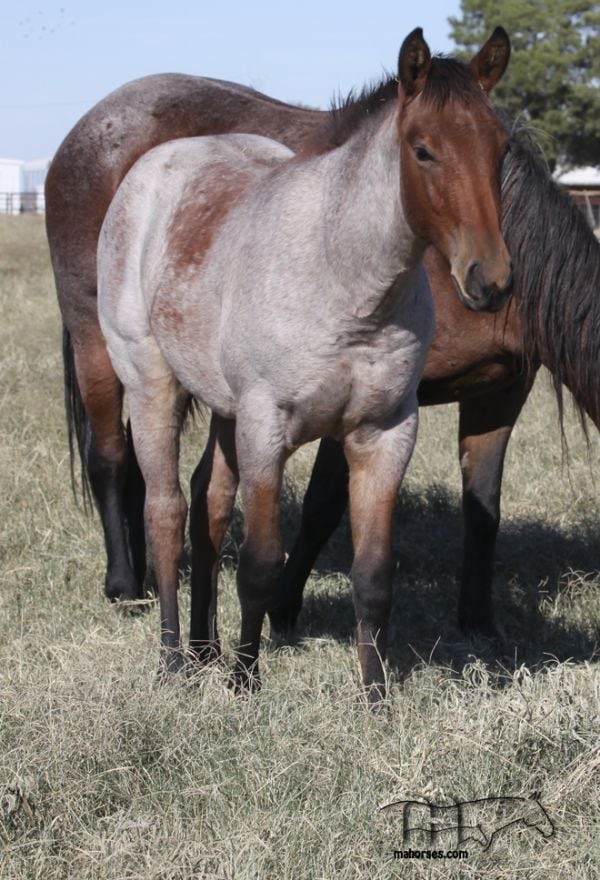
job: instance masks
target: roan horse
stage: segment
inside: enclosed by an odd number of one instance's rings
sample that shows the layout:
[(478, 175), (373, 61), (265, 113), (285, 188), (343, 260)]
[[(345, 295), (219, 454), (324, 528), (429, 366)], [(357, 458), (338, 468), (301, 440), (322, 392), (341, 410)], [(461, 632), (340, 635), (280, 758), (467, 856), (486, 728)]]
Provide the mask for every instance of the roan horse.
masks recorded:
[[(81, 456), (84, 491), (91, 489), (103, 523), (108, 561), (105, 591), (112, 600), (144, 597), (145, 549), (143, 518), (144, 488), (129, 434), (124, 434), (121, 419), (122, 389), (109, 360), (98, 322), (96, 298), (96, 248), (102, 220), (120, 182), (136, 159), (156, 144), (179, 137), (237, 131), (268, 135), (297, 150), (326, 151), (341, 144), (378, 105), (397, 100), (395, 77), (331, 113), (286, 105), (242, 86), (198, 77), (168, 74), (136, 80), (112, 93), (87, 113), (68, 135), (53, 160), (46, 186), (46, 221), (64, 329), (65, 396), (72, 458), (75, 439)], [(504, 456), (510, 435), (540, 362), (551, 371), (559, 394), (563, 381), (596, 424), (600, 425), (597, 333), (581, 335), (578, 320), (594, 323), (600, 287), (600, 247), (581, 214), (552, 181), (543, 163), (514, 132), (502, 169), (503, 232), (512, 258), (515, 280), (514, 295), (499, 315), (465, 311), (451, 294), (454, 285), (447, 266), (430, 247), (424, 257), (436, 308), (436, 330), (418, 392), (420, 405), (459, 402), (465, 541), (459, 619), (464, 628), (493, 633), (491, 590), (495, 543), (500, 517), (500, 492)], [(347, 499), (347, 468), (338, 443), (323, 440), (304, 505), (301, 535), (286, 566), (287, 603), (272, 616), (279, 631), (293, 624), (300, 608), (303, 585), (320, 548), (342, 515)], [(195, 501), (189, 514), (194, 525), (194, 577), (216, 579), (215, 547), (207, 531), (206, 490), (218, 477), (219, 458), (213, 461), (214, 434), (212, 430), (207, 451), (193, 479)]]
[(244, 510), (245, 536), (237, 572), (242, 621), (235, 676), (237, 684), (252, 687), (258, 680), (258, 651), (263, 618), (276, 597), (284, 556), (279, 527), (279, 499), (284, 462), (301, 444), (328, 435), (341, 441), (349, 468), (349, 491), (354, 550), (352, 577), (362, 675), (371, 702), (384, 695), (386, 635), (391, 599), (391, 519), (396, 496), (416, 439), (417, 387), (433, 332), (433, 304), (421, 261), (426, 244), (432, 242), (448, 262), (461, 300), (472, 309), (500, 309), (511, 287), (510, 259), (499, 230), (500, 166), (509, 139), (484, 93), (504, 72), (509, 52), (508, 36), (499, 28), (468, 67), (449, 59), (432, 59), (419, 28), (404, 41), (398, 60), (398, 102), (383, 104), (341, 146), (322, 155), (296, 157), (279, 143), (247, 134), (173, 141), (146, 153), (125, 178), (106, 215), (98, 248), (98, 310), (111, 361), (127, 392), (133, 440), (146, 488), (145, 515), (159, 589), (163, 668), (174, 672), (182, 663), (177, 602), (178, 571), (187, 508), (178, 478), (179, 434), (190, 395), (208, 405), (217, 417), (216, 445), (226, 465), (226, 479), (215, 489), (216, 527), (227, 526), (239, 480)]

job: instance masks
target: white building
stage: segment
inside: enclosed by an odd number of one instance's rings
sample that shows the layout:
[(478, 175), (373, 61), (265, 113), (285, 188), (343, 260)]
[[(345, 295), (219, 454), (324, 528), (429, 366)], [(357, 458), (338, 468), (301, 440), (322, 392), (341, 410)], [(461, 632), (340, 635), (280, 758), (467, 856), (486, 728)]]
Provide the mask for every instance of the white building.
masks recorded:
[(39, 213), (44, 212), (44, 185), (47, 172), (51, 159), (43, 159), (27, 161), (12, 159), (0, 159), (0, 213), (17, 214), (27, 211), (33, 211)]
[(600, 167), (587, 166), (563, 170), (557, 169), (554, 175), (555, 180), (568, 191), (573, 199), (585, 213), (592, 227), (600, 228)]

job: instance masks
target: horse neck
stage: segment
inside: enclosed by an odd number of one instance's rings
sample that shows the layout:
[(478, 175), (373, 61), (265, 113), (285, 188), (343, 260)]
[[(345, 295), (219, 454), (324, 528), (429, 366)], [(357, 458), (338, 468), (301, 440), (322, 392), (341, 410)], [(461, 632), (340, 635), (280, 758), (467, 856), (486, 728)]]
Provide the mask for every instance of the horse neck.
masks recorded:
[(401, 291), (403, 281), (420, 262), (425, 244), (414, 235), (407, 221), (401, 200), (400, 149), (396, 118), (396, 108), (392, 106), (367, 123), (345, 144), (323, 157), (326, 200), (324, 233), (328, 265), (333, 268), (346, 290), (354, 292), (367, 311), (372, 311), (393, 286), (396, 291)]

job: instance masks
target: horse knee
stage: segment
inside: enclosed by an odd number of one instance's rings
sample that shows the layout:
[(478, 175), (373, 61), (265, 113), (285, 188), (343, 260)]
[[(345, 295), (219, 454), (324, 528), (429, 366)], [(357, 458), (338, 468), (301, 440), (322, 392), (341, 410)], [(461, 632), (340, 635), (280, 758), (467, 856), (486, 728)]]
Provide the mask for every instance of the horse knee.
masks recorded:
[(154, 496), (149, 492), (146, 497), (145, 512), (146, 520), (151, 536), (161, 535), (161, 539), (171, 536), (182, 540), (185, 521), (187, 514), (187, 505), (183, 495), (180, 491), (169, 495), (162, 495)]
[(281, 574), (283, 570), (285, 558), (281, 546), (275, 543), (271, 546), (257, 548), (245, 542), (241, 549), (238, 571), (238, 591), (241, 601), (261, 604), (266, 609), (274, 599)]

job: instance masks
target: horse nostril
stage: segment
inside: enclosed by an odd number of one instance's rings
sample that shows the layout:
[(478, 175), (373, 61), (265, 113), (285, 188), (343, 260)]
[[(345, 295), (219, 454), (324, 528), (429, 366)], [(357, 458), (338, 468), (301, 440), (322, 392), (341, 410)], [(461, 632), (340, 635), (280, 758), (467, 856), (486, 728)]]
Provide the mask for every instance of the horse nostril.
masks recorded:
[(483, 294), (484, 285), (483, 282), (483, 274), (480, 265), (477, 261), (473, 261), (470, 265), (467, 271), (465, 282), (467, 291), (472, 298), (477, 300), (481, 298)]

